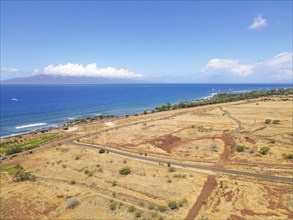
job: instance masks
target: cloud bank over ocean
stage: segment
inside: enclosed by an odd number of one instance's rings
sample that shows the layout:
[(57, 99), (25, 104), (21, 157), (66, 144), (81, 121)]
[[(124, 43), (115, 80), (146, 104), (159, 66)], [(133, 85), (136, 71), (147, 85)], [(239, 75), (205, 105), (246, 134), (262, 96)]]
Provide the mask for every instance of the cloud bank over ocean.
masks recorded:
[(275, 82), (280, 81), (286, 81), (291, 82), (293, 75), (292, 65), (293, 53), (291, 52), (283, 52), (271, 58), (260, 61), (250, 62), (242, 62), (238, 60), (232, 59), (223, 59), (215, 58), (210, 60), (199, 73), (200, 75), (209, 76), (228, 76), (236, 78), (240, 78), (244, 80), (244, 82), (246, 78), (254, 79), (258, 79), (260, 78), (264, 79), (268, 79)]
[(45, 66), (42, 70), (36, 69), (34, 71), (35, 74), (38, 73), (49, 75), (73, 76), (99, 77), (120, 78), (140, 78), (145, 77), (141, 74), (133, 73), (126, 69), (118, 69), (111, 67), (101, 68), (97, 67), (97, 63), (92, 63), (85, 66), (81, 64), (67, 63), (68, 64), (51, 65)]

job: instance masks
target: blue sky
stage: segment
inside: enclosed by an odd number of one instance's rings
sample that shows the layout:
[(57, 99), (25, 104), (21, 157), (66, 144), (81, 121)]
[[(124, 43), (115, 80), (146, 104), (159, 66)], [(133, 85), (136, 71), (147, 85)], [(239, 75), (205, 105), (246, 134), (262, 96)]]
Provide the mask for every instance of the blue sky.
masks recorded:
[(94, 76), (132, 78), (139, 78), (163, 82), (214, 83), (245, 83), (292, 82), (292, 1), (186, 1), (143, 1), (139, 2), (129, 1), (38, 1), (1, 1), (1, 79), (42, 74), (81, 76)]

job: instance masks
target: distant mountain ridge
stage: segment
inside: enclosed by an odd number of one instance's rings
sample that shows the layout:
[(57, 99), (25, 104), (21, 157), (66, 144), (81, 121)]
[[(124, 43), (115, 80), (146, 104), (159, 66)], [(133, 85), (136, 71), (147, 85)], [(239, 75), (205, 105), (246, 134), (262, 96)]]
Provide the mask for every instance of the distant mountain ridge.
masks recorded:
[(154, 82), (142, 79), (134, 79), (116, 78), (94, 77), (71, 76), (66, 76), (46, 75), (35, 75), (37, 76), (23, 77), (4, 80), (1, 81), (1, 84), (136, 84), (140, 83), (143, 84), (150, 83), (154, 83)]

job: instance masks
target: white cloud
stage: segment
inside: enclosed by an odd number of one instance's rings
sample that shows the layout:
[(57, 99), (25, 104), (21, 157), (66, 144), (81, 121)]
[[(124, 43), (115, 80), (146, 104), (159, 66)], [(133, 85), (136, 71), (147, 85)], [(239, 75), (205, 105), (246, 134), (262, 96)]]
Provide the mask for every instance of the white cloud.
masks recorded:
[(42, 70), (36, 69), (32, 72), (36, 73), (40, 73), (48, 75), (74, 76), (100, 77), (115, 78), (140, 78), (145, 77), (141, 74), (139, 74), (131, 72), (126, 69), (118, 69), (111, 67), (101, 68), (97, 67), (96, 63), (89, 64), (85, 66), (84, 66), (80, 64), (66, 63), (68, 64), (60, 64), (55, 66), (53, 65), (49, 65), (43, 68)]
[(239, 60), (223, 59), (212, 59), (207, 63), (205, 67), (201, 72), (205, 72), (209, 71), (220, 70), (230, 71), (230, 72), (241, 76), (245, 76), (251, 74), (253, 70), (254, 66), (250, 64), (243, 64), (238, 61)]
[(269, 81), (274, 82), (274, 79), (278, 80), (281, 79), (285, 81), (289, 81), (292, 82), (293, 72), (292, 68), (293, 62), (293, 52), (284, 52), (277, 55), (272, 58), (256, 62), (245, 63), (237, 60), (229, 59), (214, 59), (210, 60), (200, 72), (205, 75), (216, 76), (237, 77), (243, 80), (248, 78), (258, 80)]
[(4, 67), (6, 68), (2, 68), (1, 72), (10, 73), (15, 73), (19, 72), (19, 70), (13, 67), (12, 68), (8, 68)]
[(281, 65), (285, 63), (289, 63), (289, 64), (291, 63), (292, 64), (293, 57), (293, 53), (286, 52), (282, 52), (284, 53), (281, 53), (277, 55), (271, 59), (266, 60), (263, 64), (265, 65), (272, 66), (276, 66)]
[(259, 16), (255, 17), (253, 22), (249, 27), (249, 29), (260, 29), (267, 26), (266, 19), (261, 16), (263, 15), (257, 15)]

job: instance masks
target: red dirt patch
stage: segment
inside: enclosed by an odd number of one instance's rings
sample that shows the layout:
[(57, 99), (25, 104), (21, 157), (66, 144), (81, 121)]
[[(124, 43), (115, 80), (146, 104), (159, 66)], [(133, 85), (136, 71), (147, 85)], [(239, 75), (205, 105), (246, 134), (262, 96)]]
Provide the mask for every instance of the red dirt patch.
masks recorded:
[(230, 132), (226, 131), (224, 131), (222, 135), (222, 139), (224, 143), (224, 150), (220, 157), (220, 162), (225, 162), (230, 158), (228, 157), (236, 151), (236, 144)]
[(234, 192), (230, 190), (230, 191), (227, 192), (222, 195), (225, 197), (226, 202), (228, 202), (232, 201), (233, 195), (234, 197)]
[(232, 214), (231, 216), (226, 219), (229, 220), (244, 220), (246, 219), (240, 216), (234, 215)]
[(203, 202), (207, 200), (211, 193), (217, 185), (217, 182), (215, 176), (209, 175), (211, 176), (208, 176), (207, 180), (204, 185), (200, 194), (197, 200), (193, 206), (190, 210), (186, 218), (186, 220), (191, 220), (195, 219), (195, 218), (198, 214), (203, 204)]
[(265, 213), (257, 213), (252, 210), (246, 209), (244, 209), (240, 211), (242, 215), (246, 215), (253, 216), (257, 215), (272, 216), (278, 216), (277, 214), (269, 212)]
[(282, 197), (283, 197), (285, 193), (291, 193), (292, 195), (292, 188), (290, 189), (278, 188), (276, 187), (270, 188), (266, 186), (263, 188), (266, 190), (266, 194), (265, 197), (268, 201), (268, 208), (272, 210), (281, 209), (286, 210), (288, 218), (289, 219), (293, 219), (293, 212), (290, 211), (287, 207), (282, 204)]
[(178, 137), (171, 135), (167, 135), (154, 139), (148, 142), (154, 145), (159, 148), (160, 148), (169, 153), (171, 153), (171, 150), (184, 143), (184, 141)]

